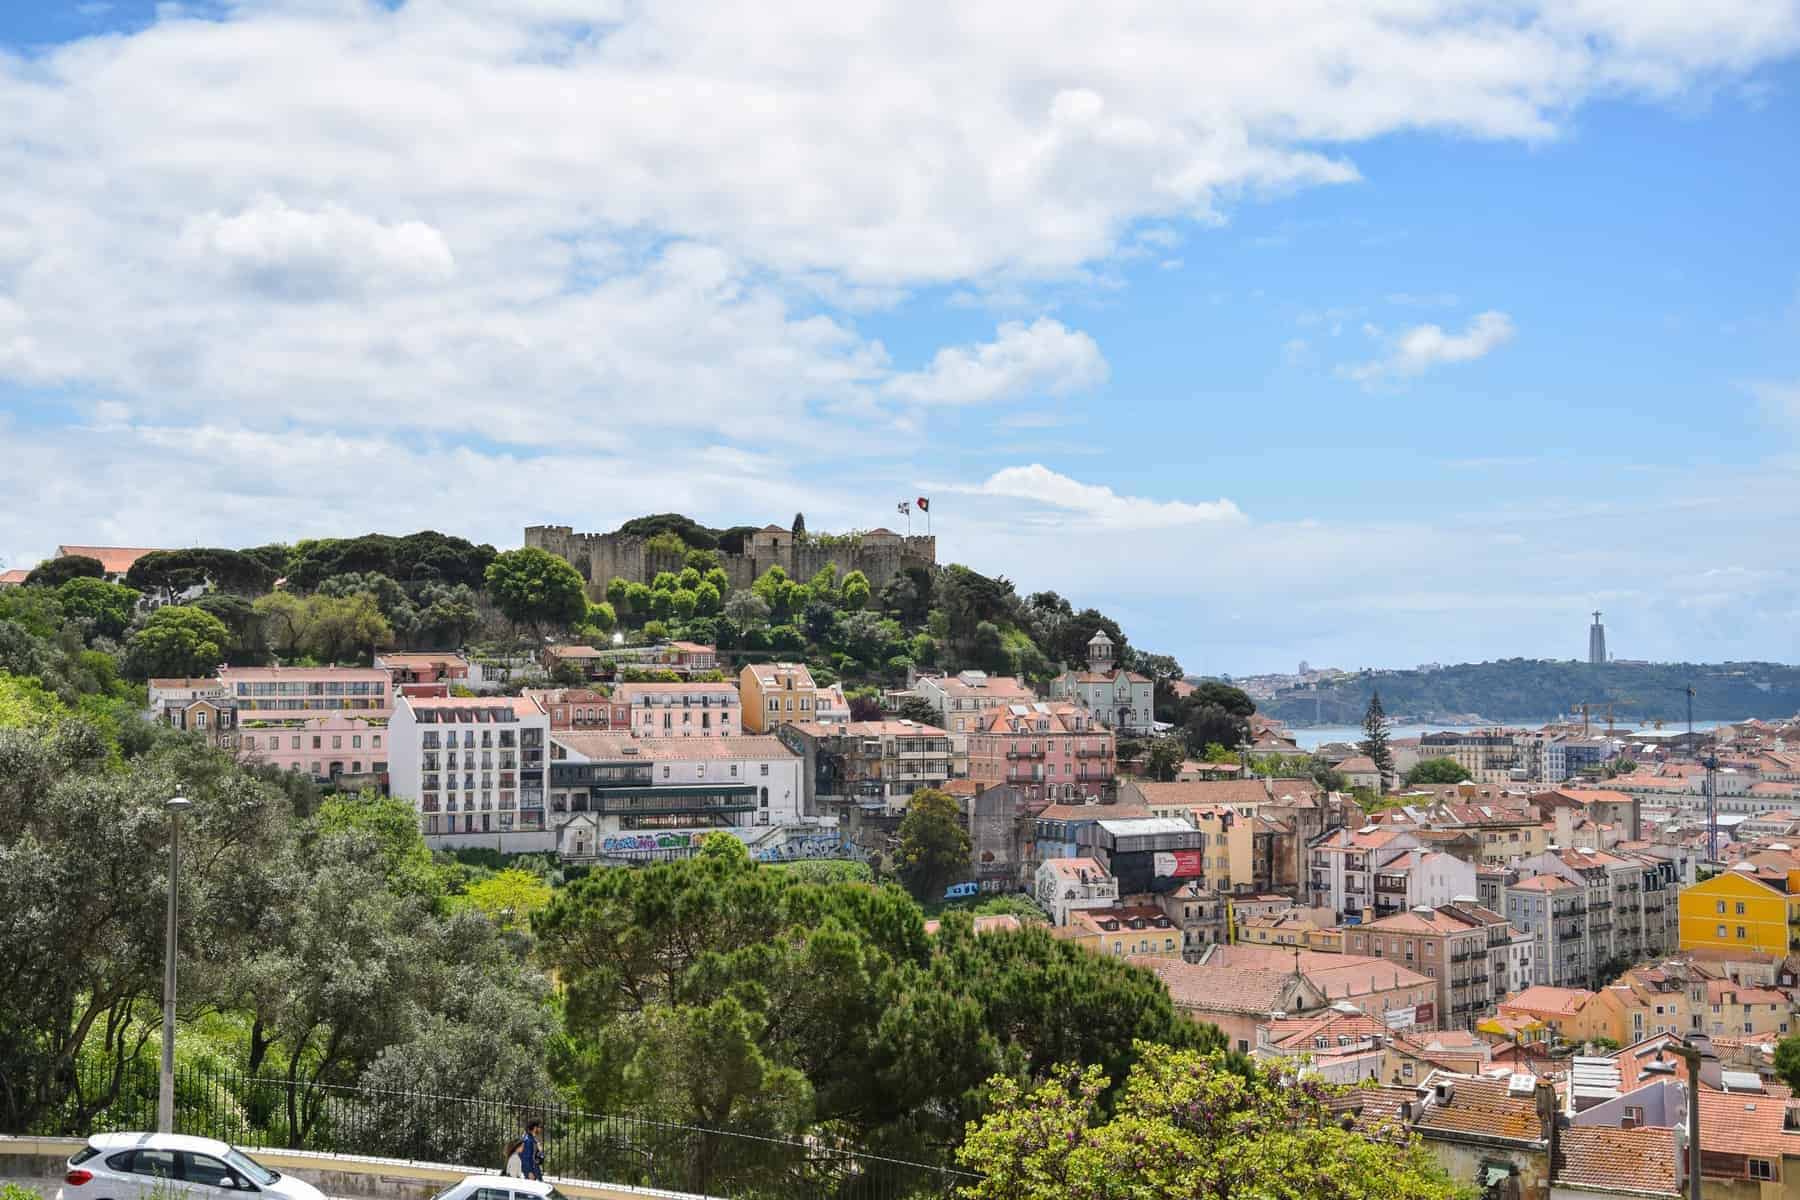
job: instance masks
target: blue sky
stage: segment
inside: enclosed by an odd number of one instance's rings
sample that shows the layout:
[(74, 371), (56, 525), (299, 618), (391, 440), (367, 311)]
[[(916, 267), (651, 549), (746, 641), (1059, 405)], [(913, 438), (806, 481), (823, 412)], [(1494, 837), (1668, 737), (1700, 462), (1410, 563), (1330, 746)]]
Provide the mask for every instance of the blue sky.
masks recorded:
[(1458, 6), (1289, 4), (1224, 15), (1199, 8), (785, 3), (751, 16), (684, 2), (619, 10), (586, 0), (258, 0), (240, 5), (12, 5), (0, 10), (0, 171), (20, 184), (0, 196), (0, 433), (13, 450), (0, 482), (0, 559), (27, 566), (59, 543), (226, 544), (431, 526), (513, 546), (526, 522), (609, 528), (640, 512), (679, 509), (719, 523), (807, 518), (813, 528), (895, 524), (898, 498), (930, 493), (941, 555), (1113, 612), (1136, 640), (1205, 673), (1582, 654), (1587, 610), (1601, 607), (1620, 657), (1800, 660), (1800, 241), (1792, 214), (1800, 187), (1800, 5)]

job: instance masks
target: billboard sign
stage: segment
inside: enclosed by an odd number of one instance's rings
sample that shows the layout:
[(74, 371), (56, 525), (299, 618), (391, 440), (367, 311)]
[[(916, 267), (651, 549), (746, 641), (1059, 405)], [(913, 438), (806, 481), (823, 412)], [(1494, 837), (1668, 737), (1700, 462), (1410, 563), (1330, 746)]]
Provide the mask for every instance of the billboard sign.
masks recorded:
[(1180, 879), (1197, 878), (1202, 875), (1202, 853), (1198, 850), (1178, 850), (1167, 852), (1156, 852), (1153, 856), (1153, 867), (1155, 876), (1162, 878), (1173, 878)]

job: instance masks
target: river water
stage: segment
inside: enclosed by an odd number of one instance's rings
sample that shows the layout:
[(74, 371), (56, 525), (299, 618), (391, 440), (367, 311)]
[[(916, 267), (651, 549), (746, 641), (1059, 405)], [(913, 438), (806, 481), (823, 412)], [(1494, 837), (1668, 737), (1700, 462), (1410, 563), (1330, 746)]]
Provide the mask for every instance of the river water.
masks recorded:
[[(1363, 737), (1362, 727), (1348, 726), (1288, 727), (1300, 748), (1309, 751), (1329, 742), (1358, 743)], [(1468, 729), (1472, 727), (1424, 724), (1390, 725), (1389, 738), (1415, 738), (1427, 733), (1450, 729)], [(1534, 721), (1503, 721), (1496, 724), (1514, 728), (1535, 728), (1543, 723)], [(1694, 722), (1696, 732), (1709, 730), (1730, 722), (1711, 720)], [(1678, 732), (1686, 729), (1685, 722), (1664, 722), (1664, 732)], [(1605, 734), (1605, 721), (1593, 721), (1591, 727), (1594, 733)], [(1620, 722), (1620, 728), (1637, 729), (1637, 725)]]

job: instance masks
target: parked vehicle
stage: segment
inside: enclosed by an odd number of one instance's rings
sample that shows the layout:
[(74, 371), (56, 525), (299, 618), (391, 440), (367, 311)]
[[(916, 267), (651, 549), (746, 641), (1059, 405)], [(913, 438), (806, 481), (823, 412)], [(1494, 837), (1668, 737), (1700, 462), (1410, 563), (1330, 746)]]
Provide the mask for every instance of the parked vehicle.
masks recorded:
[(569, 1200), (565, 1195), (546, 1182), (496, 1175), (482, 1174), (469, 1176), (437, 1193), (431, 1200)]
[(56, 1200), (241, 1200), (254, 1195), (266, 1200), (325, 1200), (321, 1192), (310, 1184), (266, 1167), (223, 1141), (192, 1136), (141, 1132), (120, 1132), (95, 1135), (67, 1161), (67, 1170)]

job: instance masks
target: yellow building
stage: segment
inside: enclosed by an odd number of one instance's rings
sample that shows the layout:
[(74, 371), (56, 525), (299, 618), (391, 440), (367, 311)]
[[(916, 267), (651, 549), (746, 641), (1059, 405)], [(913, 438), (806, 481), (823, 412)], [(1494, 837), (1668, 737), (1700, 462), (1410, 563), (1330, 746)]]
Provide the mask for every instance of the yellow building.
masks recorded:
[(1203, 868), (1206, 878), (1218, 887), (1247, 887), (1255, 885), (1253, 818), (1243, 815), (1232, 806), (1216, 805), (1174, 811), (1163, 815), (1187, 818), (1203, 835)]
[(753, 734), (771, 733), (779, 725), (814, 721), (818, 691), (807, 667), (802, 663), (747, 664), (740, 673), (739, 689), (742, 714), (740, 719), (743, 732)]
[(1183, 960), (1183, 932), (1159, 908), (1140, 907), (1069, 911), (1069, 924), (1051, 930), (1056, 938), (1074, 943), (1092, 952), (1131, 961)]
[(1702, 1033), (1714, 1037), (1778, 1040), (1788, 1035), (1795, 1022), (1793, 1005), (1783, 992), (1709, 973), (1690, 963), (1674, 961), (1660, 965), (1634, 968), (1600, 991), (1588, 1006), (1605, 1026), (1601, 1033), (1625, 1046), (1662, 1033), (1682, 1037)]
[(1742, 864), (1682, 890), (1678, 895), (1680, 947), (1685, 950), (1706, 947), (1733, 950), (1756, 950), (1785, 958), (1800, 928), (1800, 870), (1785, 871)]

